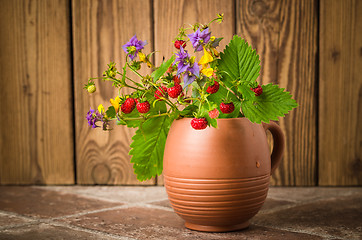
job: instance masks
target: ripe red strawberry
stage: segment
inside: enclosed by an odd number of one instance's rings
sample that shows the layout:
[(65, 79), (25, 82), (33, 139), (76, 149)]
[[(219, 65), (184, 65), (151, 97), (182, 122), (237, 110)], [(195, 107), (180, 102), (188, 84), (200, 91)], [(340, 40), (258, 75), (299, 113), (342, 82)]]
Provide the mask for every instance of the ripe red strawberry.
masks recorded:
[(174, 83), (176, 84), (180, 84), (181, 82), (180, 78), (179, 77), (175, 75), (173, 78)]
[(256, 96), (260, 96), (263, 92), (263, 90), (261, 86), (259, 85), (255, 88), (251, 88), (252, 91), (254, 91)]
[(182, 40), (176, 40), (174, 44), (174, 46), (178, 49), (180, 49), (181, 45), (184, 49), (186, 46), (186, 42)]
[(228, 114), (233, 112), (235, 108), (233, 103), (232, 102), (228, 103), (223, 103), (223, 101), (220, 105), (220, 109), (222, 113)]
[(168, 95), (172, 98), (176, 98), (181, 94), (182, 90), (182, 86), (179, 84), (175, 84), (174, 86), (167, 89)]
[(158, 88), (155, 93), (154, 96), (156, 99), (160, 99), (162, 97), (166, 98), (167, 96), (167, 88), (164, 86), (161, 87), (163, 88)]
[(127, 114), (132, 112), (135, 107), (136, 103), (134, 99), (132, 98), (127, 98), (123, 104), (121, 106), (121, 111)]
[(147, 101), (143, 101), (145, 102), (138, 102), (136, 105), (136, 107), (140, 114), (141, 113), (147, 113), (150, 109), (150, 103)]
[(219, 89), (219, 83), (216, 81), (213, 82), (215, 83), (207, 88), (207, 92), (210, 94), (216, 93)]
[(191, 124), (192, 128), (196, 129), (197, 130), (201, 130), (206, 128), (208, 123), (206, 118), (194, 118), (191, 120)]

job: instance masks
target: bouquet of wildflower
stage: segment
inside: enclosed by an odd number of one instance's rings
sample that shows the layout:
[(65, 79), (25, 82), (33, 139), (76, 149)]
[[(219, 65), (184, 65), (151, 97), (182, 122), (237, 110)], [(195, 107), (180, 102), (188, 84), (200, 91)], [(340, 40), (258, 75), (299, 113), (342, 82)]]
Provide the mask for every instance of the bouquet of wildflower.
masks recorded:
[[(179, 33), (174, 42), (175, 52), (171, 58), (163, 62), (159, 67), (155, 67), (150, 60), (152, 53), (146, 55), (143, 50), (147, 42), (138, 40), (135, 34), (129, 42), (122, 46), (127, 55), (124, 67), (118, 70), (115, 63), (111, 62), (101, 78), (90, 78), (85, 87), (91, 94), (96, 90), (94, 79), (99, 79), (112, 82), (114, 87), (120, 89), (125, 88), (132, 89), (130, 94), (120, 94), (110, 101), (110, 106), (106, 109), (100, 104), (97, 109), (90, 109), (87, 115), (88, 124), (94, 128), (101, 127), (105, 130), (109, 130), (109, 123), (113, 120), (116, 124), (138, 129), (132, 139), (130, 155), (132, 155), (131, 162), (139, 180), (146, 180), (162, 173), (163, 166), (162, 162), (164, 149), (168, 131), (173, 121), (182, 118), (191, 118), (191, 126), (196, 130), (202, 130), (209, 126), (217, 128), (217, 118), (236, 118), (247, 117), (251, 122), (260, 123), (279, 119), (298, 105), (289, 93), (273, 84), (261, 85), (256, 81), (259, 75), (260, 67), (259, 57), (247, 42), (239, 36), (235, 36), (221, 53), (216, 49), (222, 39), (211, 36), (210, 25), (214, 22), (222, 23), (223, 15), (219, 14), (216, 18), (206, 25), (197, 23), (188, 28), (180, 28)], [(203, 51), (203, 56), (198, 60), (189, 54), (187, 47), (192, 48), (196, 52)], [(144, 65), (152, 69), (152, 74), (144, 76), (137, 72)], [(127, 74), (128, 70), (134, 72), (140, 79), (131, 79)]]

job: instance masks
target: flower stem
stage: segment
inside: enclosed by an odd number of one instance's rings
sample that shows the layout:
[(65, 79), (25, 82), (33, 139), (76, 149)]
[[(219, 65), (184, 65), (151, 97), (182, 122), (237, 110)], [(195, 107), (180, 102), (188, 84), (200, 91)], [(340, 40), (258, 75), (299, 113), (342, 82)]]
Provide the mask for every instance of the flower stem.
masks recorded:
[[(153, 115), (149, 116), (148, 119), (153, 118), (164, 116), (171, 114), (169, 113), (161, 113), (163, 114)], [(145, 118), (141, 117), (138, 117), (134, 118), (123, 118), (121, 119), (125, 121), (134, 120), (142, 120)]]
[(127, 65), (131, 70), (132, 71), (138, 76), (142, 79), (143, 79), (143, 76), (131, 67), (127, 61)]

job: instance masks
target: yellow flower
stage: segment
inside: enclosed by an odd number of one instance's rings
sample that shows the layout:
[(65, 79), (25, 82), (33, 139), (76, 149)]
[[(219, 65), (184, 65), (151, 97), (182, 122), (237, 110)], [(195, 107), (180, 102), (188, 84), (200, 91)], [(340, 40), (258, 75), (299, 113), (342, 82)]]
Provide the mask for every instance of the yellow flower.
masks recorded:
[(117, 113), (119, 109), (120, 98), (118, 96), (113, 100), (114, 99), (110, 99), (110, 102), (114, 108)]
[(203, 66), (203, 67), (209, 63), (213, 61), (213, 58), (211, 54), (204, 48), (204, 54), (201, 58), (199, 62), (199, 64)]
[(146, 62), (146, 55), (144, 53), (140, 52), (139, 51), (138, 57), (139, 55), (139, 60), (142, 62)]
[(98, 109), (99, 113), (103, 114), (105, 111), (105, 110), (102, 104), (101, 103), (98, 107)]
[(204, 68), (201, 70), (201, 74), (202, 72), (205, 76), (210, 77), (213, 75), (214, 70), (211, 68)]
[(200, 65), (202, 65), (201, 73), (208, 77), (212, 76), (214, 70), (212, 68), (208, 68), (209, 63), (213, 61), (213, 58), (211, 54), (204, 48), (204, 54), (201, 58), (199, 62)]
[(216, 57), (220, 56), (219, 55), (219, 53), (215, 48), (211, 47), (211, 49)]
[(144, 53), (140, 52), (139, 53), (139, 60), (142, 62), (146, 63), (149, 68), (151, 68), (153, 66), (151, 62), (150, 62), (148, 58)]
[(153, 66), (151, 62), (149, 61), (147, 61), (147, 65), (149, 69), (150, 68)]

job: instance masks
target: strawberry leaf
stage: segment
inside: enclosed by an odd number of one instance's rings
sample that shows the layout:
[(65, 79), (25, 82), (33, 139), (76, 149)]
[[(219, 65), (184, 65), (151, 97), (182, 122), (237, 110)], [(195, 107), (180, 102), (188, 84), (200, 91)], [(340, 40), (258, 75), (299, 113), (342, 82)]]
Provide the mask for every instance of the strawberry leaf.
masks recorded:
[(170, 59), (165, 62), (163, 62), (159, 68), (153, 72), (152, 71), (151, 77), (153, 77), (155, 83), (160, 77), (161, 77), (165, 74), (168, 69), (172, 64), (175, 59), (175, 58), (174, 54)]
[(220, 58), (218, 67), (226, 81), (231, 83), (236, 80), (240, 80), (245, 83), (248, 82), (255, 81), (259, 75), (260, 67), (260, 62), (258, 54), (252, 48), (245, 40), (240, 37), (235, 35), (228, 45), (225, 48), (224, 52), (220, 53)]
[(116, 116), (116, 112), (114, 107), (112, 106), (111, 106), (107, 109), (106, 114), (108, 118), (115, 118)]
[(256, 96), (255, 97), (255, 92), (251, 90), (248, 84), (241, 84), (239, 85), (238, 86), (238, 90), (240, 94), (242, 94), (243, 99), (247, 100), (251, 100), (251, 101), (255, 100)]
[(132, 155), (131, 162), (133, 165), (134, 171), (137, 176), (137, 179), (141, 181), (147, 180), (151, 178), (161, 174), (163, 169), (163, 156), (166, 139), (171, 123), (170, 116), (160, 116), (162, 117), (151, 118), (145, 121), (136, 132), (132, 139), (133, 141), (130, 146), (132, 148), (128, 154)]
[(269, 84), (262, 86), (263, 92), (260, 96), (255, 97), (255, 100), (246, 100), (242, 102), (242, 110), (245, 116), (252, 122), (261, 123), (262, 121), (267, 123), (271, 120), (278, 120), (278, 117), (283, 117), (290, 111), (298, 106), (298, 105), (294, 99), (291, 99), (291, 93), (284, 91), (284, 88), (279, 88), (278, 85)]

